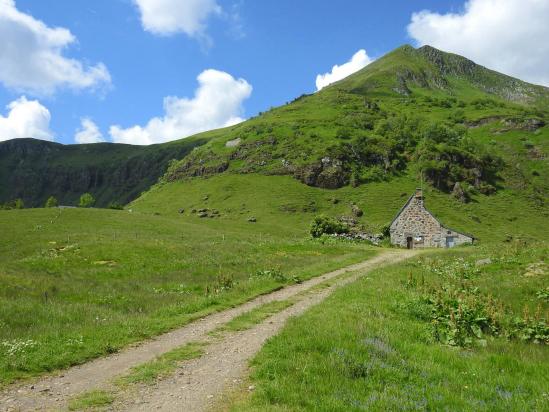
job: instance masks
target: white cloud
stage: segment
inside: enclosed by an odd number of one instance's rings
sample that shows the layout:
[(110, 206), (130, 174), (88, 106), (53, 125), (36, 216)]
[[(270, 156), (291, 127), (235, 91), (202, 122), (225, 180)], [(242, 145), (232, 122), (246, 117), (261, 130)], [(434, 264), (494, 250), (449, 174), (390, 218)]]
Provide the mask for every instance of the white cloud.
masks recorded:
[(202, 72), (197, 78), (199, 85), (193, 98), (179, 98), (174, 96), (164, 97), (164, 116), (152, 118), (144, 127), (138, 125), (124, 129), (117, 125), (111, 126), (109, 132), (114, 142), (145, 145), (175, 140), (208, 130), (232, 125), (245, 120), (241, 116), (243, 111), (242, 102), (250, 96), (253, 88), (245, 79), (236, 79), (226, 72), (210, 69)]
[(431, 12), (426, 10), (413, 14), (407, 32), (420, 45), (428, 44), (437, 48), (465, 56), (481, 64), (496, 70), (531, 82), (549, 85), (549, 5), (548, 0), (468, 0), (462, 13), (441, 14)]
[(53, 28), (27, 14), (18, 11), (14, 0), (0, 0), (0, 81), (5, 87), (37, 94), (51, 94), (59, 87), (69, 87), (75, 89), (94, 88), (103, 85), (110, 84), (110, 75), (104, 64), (100, 63), (93, 66), (84, 65), (81, 61), (63, 56), (64, 49), (77, 40), (68, 29), (57, 27)]
[(207, 40), (206, 29), (206, 22), (210, 15), (218, 15), (222, 13), (222, 8), (218, 5), (216, 0), (133, 0), (140, 12), (143, 29), (154, 34), (167, 36), (179, 33), (184, 33), (191, 37)]
[(81, 144), (106, 142), (102, 134), (97, 125), (89, 118), (81, 118), (81, 128), (76, 131), (74, 138), (75, 142)]
[(30, 137), (44, 140), (53, 141), (53, 134), (49, 128), (51, 116), (49, 110), (36, 100), (29, 101), (24, 95), (18, 99), (10, 103), (6, 106), (9, 111), (6, 117), (0, 115), (0, 141), (18, 138)]
[(334, 65), (331, 72), (323, 74), (318, 74), (316, 78), (316, 85), (318, 91), (325, 87), (348, 76), (369, 64), (373, 61), (367, 54), (365, 50), (361, 49), (352, 56), (351, 60), (341, 65)]

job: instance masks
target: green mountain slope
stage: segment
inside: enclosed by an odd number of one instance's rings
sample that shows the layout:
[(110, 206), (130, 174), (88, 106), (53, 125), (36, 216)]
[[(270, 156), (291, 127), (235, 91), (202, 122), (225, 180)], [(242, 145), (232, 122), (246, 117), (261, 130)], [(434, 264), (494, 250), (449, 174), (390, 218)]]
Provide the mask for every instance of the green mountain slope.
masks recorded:
[(549, 117), (546, 104), (549, 100), (549, 89), (529, 84), (489, 70), (461, 57), (425, 47), (416, 50), (409, 46), (403, 46), (371, 64), (360, 71), (312, 95), (305, 95), (284, 106), (277, 108), (229, 129), (171, 167), (166, 176), (167, 180), (215, 174), (223, 172), (250, 173), (256, 172), (269, 175), (290, 175), (311, 186), (333, 188), (385, 180), (421, 169), (428, 180), (441, 190), (451, 191), (456, 183), (473, 186), (484, 193), (493, 192), (503, 166), (498, 158), (494, 158), (489, 147), (469, 138), (478, 126), (490, 124), (502, 131), (536, 132), (546, 124)]
[(63, 205), (76, 205), (80, 195), (85, 192), (91, 192), (96, 197), (98, 206), (105, 206), (112, 202), (127, 203), (149, 188), (163, 173), (171, 159), (183, 157), (195, 147), (206, 142), (206, 138), (197, 137), (167, 144), (147, 146), (147, 147), (105, 143), (64, 146), (60, 144), (31, 139), (18, 139), (0, 142), (0, 204), (21, 197), (27, 206), (43, 206), (46, 199), (53, 194)]
[[(306, 211), (308, 202), (316, 196), (325, 197), (316, 204), (326, 206), (327, 199), (340, 196), (345, 207), (317, 208), (316, 213), (343, 214), (351, 201), (365, 207), (364, 221), (378, 228), (389, 222), (402, 203), (401, 196), (408, 194), (423, 180), (434, 198), (429, 207), (456, 228), (487, 238), (494, 237), (501, 240), (513, 232), (543, 236), (526, 215), (537, 215), (542, 221), (547, 218), (546, 206), (549, 200), (549, 166), (546, 160), (549, 152), (549, 115), (544, 104), (549, 96), (549, 89), (529, 84), (489, 70), (464, 58), (427, 47), (416, 49), (404, 45), (358, 72), (312, 95), (301, 97), (292, 102), (227, 130), (170, 167), (159, 186), (134, 203), (135, 207), (174, 213), (173, 203), (185, 208), (204, 208), (208, 205), (192, 199), (197, 186), (201, 186), (200, 193), (225, 193), (221, 183), (226, 182), (235, 204), (228, 209), (221, 198), (212, 208), (238, 210), (238, 202), (249, 205), (251, 214), (277, 214), (292, 202), (290, 194), (299, 189), (308, 200), (301, 202), (296, 211)], [(253, 178), (254, 174), (291, 176), (310, 186), (333, 190), (320, 195), (297, 184), (296, 189), (278, 191), (281, 180)], [(215, 176), (219, 178), (198, 183), (192, 178)], [(233, 175), (252, 175), (248, 178), (228, 178)], [(524, 215), (524, 223), (517, 224), (518, 215)], [(270, 187), (266, 194), (263, 185)]]
[[(181, 159), (170, 166), (162, 181), (166, 182), (202, 176), (236, 173), (240, 174), (289, 175), (310, 186), (332, 189), (388, 181), (402, 175), (419, 182), (420, 175), (437, 189), (447, 193), (453, 192), (465, 202), (480, 194), (491, 194), (507, 185), (510, 176), (541, 203), (545, 202), (547, 195), (546, 163), (542, 161), (546, 152), (546, 124), (549, 120), (549, 89), (527, 83), (487, 69), (463, 57), (443, 52), (428, 46), (416, 49), (410, 46), (402, 46), (352, 75), (312, 95), (304, 95), (283, 106), (272, 109), (236, 126), (209, 132), (175, 142), (147, 147), (102, 144), (65, 146), (25, 139), (0, 143), (0, 203), (22, 196), (27, 205), (40, 206), (49, 195), (55, 195), (64, 203), (73, 205), (81, 193), (90, 191), (103, 206), (112, 201), (124, 203), (134, 199), (160, 177), (171, 159)], [(500, 145), (502, 134), (514, 133), (522, 144), (510, 139), (509, 144)], [(517, 156), (525, 162), (524, 170), (511, 166)]]

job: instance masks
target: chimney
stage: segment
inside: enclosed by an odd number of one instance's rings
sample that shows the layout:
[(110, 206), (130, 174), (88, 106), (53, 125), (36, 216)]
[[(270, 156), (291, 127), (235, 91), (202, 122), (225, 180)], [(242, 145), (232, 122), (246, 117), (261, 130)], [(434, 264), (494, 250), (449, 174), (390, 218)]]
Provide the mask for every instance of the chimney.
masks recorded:
[(420, 188), (416, 188), (415, 194), (415, 198), (419, 199), (423, 199), (422, 189)]

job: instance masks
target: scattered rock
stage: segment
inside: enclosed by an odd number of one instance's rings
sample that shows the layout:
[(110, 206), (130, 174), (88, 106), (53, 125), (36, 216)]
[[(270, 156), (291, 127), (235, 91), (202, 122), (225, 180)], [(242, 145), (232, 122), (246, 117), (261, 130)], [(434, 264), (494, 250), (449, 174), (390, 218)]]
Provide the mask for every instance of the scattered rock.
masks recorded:
[(544, 275), (547, 271), (548, 270), (547, 265), (543, 262), (536, 262), (538, 263), (533, 263), (529, 265), (526, 269), (526, 271), (523, 275), (523, 276), (528, 277), (534, 277), (542, 275)]
[(476, 267), (477, 266), (481, 266), (491, 264), (492, 262), (491, 258), (483, 258), (485, 259), (480, 259), (475, 262)]
[(237, 139), (230, 140), (226, 142), (225, 146), (228, 147), (237, 147), (241, 142), (241, 138), (235, 138)]
[(254, 217), (252, 216), (247, 219), (248, 222), (254, 223), (258, 220)]
[(363, 212), (356, 204), (352, 203), (351, 205), (351, 209), (354, 216), (359, 217), (363, 216)]
[(94, 265), (98, 265), (103, 266), (105, 265), (110, 266), (114, 266), (116, 265), (116, 261), (110, 260), (101, 260), (99, 261), (95, 261), (91, 263)]
[(248, 388), (249, 391), (254, 391), (255, 389), (255, 385), (250, 385)]
[(468, 195), (462, 187), (460, 183), (456, 182), (453, 189), (452, 194), (457, 200), (463, 203), (467, 203), (470, 200)]
[(331, 234), (330, 236), (343, 239), (359, 241), (366, 241), (370, 242), (375, 245), (379, 245), (383, 238), (383, 234), (375, 234), (364, 232), (356, 232), (352, 233)]
[(329, 189), (336, 189), (347, 184), (349, 180), (349, 172), (345, 169), (343, 164), (340, 160), (327, 157), (324, 157), (319, 163), (298, 167), (294, 172), (294, 177), (309, 186), (319, 187)]
[(506, 128), (500, 131), (515, 130), (520, 130), (533, 132), (545, 126), (545, 122), (543, 120), (535, 118), (523, 119), (518, 119), (509, 118), (502, 120), (502, 123)]
[(178, 210), (179, 215), (180, 214), (183, 214), (185, 210), (182, 208)]
[(281, 161), (283, 169), (289, 169), (287, 170), (293, 171), (294, 169), (292, 165), (288, 160), (284, 159), (282, 159)]

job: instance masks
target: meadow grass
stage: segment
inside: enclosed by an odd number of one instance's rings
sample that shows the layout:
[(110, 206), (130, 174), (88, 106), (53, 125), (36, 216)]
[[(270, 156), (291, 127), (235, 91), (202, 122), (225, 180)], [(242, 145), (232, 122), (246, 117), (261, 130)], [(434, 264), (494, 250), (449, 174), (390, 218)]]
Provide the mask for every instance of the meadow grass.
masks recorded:
[(204, 347), (208, 344), (205, 342), (191, 342), (187, 344), (165, 353), (151, 361), (144, 363), (132, 368), (130, 373), (116, 380), (116, 384), (120, 387), (124, 387), (131, 384), (153, 384), (161, 377), (169, 375), (176, 369), (180, 362), (200, 357), (204, 352)]
[[(242, 230), (250, 227), (246, 220), (251, 215), (258, 220), (253, 226), (254, 233), (270, 236), (275, 233), (292, 238), (305, 236), (313, 217), (322, 214), (331, 216), (352, 215), (350, 204), (355, 203), (365, 214), (356, 220), (372, 232), (378, 232), (391, 221), (419, 184), (418, 180), (411, 173), (382, 182), (373, 182), (354, 188), (349, 186), (334, 190), (329, 190), (306, 186), (289, 176), (277, 176), (226, 174), (211, 177), (179, 181), (155, 187), (131, 204), (129, 208), (146, 213), (156, 212), (167, 218), (179, 218), (178, 209), (183, 209), (189, 218), (193, 218), (192, 210), (207, 208), (219, 211), (221, 218), (208, 219), (210, 224), (222, 232), (230, 222), (239, 223)], [(547, 235), (545, 228), (549, 215), (546, 207), (535, 203), (527, 191), (503, 187), (494, 195), (475, 195), (472, 202), (465, 204), (429, 186), (424, 186), (425, 205), (449, 227), (473, 234), (480, 242), (489, 244), (522, 237), (545, 239)], [(523, 168), (539, 167), (539, 160), (531, 163), (523, 159)], [(544, 142), (549, 136), (549, 128), (547, 135), (535, 137)], [(510, 136), (504, 141), (511, 144), (514, 137)], [(512, 153), (504, 147), (498, 150)]]
[[(236, 395), (231, 409), (235, 411), (284, 410), (300, 411), (409, 410), (540, 410), (546, 410), (548, 400), (549, 352), (547, 345), (487, 334), (467, 347), (444, 345), (436, 339), (433, 326), (428, 319), (418, 316), (415, 309), (422, 292), (416, 287), (410, 287), (410, 277), (433, 286), (460, 273), (466, 273), (473, 286), (478, 288), (478, 301), (486, 300), (488, 296), (502, 302), (507, 317), (522, 317), (524, 304), (533, 309), (541, 304), (543, 313), (549, 309), (548, 303), (536, 298), (536, 290), (547, 284), (547, 245), (530, 244), (526, 247), (474, 248), (430, 253), (403, 263), (379, 269), (351, 284), (338, 290), (322, 303), (306, 312), (303, 316), (290, 320), (282, 332), (267, 343), (253, 361), (250, 382), (255, 388), (254, 392)], [(474, 262), (490, 257), (491, 262), (478, 266)], [(532, 274), (532, 267), (546, 267)]]
[(113, 395), (106, 391), (100, 390), (95, 390), (84, 393), (77, 397), (76, 397), (69, 402), (69, 410), (72, 411), (86, 410), (101, 409), (105, 408), (113, 403), (114, 399)]
[[(90, 209), (36, 209), (0, 212), (0, 231), (3, 235), (0, 241), (0, 384), (6, 384), (18, 379), (77, 364), (118, 350), (126, 345), (169, 330), (212, 312), (236, 305), (258, 295), (330, 270), (366, 259), (375, 253), (371, 246), (356, 244), (322, 244), (307, 239), (308, 218), (300, 222), (279, 222), (270, 229), (266, 222), (253, 224), (240, 215), (205, 220), (192, 215), (179, 215), (176, 210), (179, 204), (173, 203), (173, 216), (157, 215), (153, 208), (146, 212)], [(256, 274), (274, 269), (284, 275), (276, 278)]]
[(296, 301), (296, 299), (291, 298), (283, 300), (268, 302), (236, 317), (212, 331), (214, 335), (227, 331), (242, 331), (251, 328), (271, 316), (293, 305)]
[[(351, 202), (356, 203), (365, 213), (357, 220), (369, 230), (376, 232), (389, 223), (417, 184), (413, 178), (404, 175), (391, 181), (331, 190), (308, 187), (288, 176), (236, 175), (231, 174), (169, 183), (155, 187), (122, 211), (93, 209), (37, 209), (0, 211), (0, 341), (0, 384), (80, 363), (118, 350), (126, 345), (169, 330), (212, 312), (236, 305), (262, 293), (371, 257), (376, 250), (363, 244), (309, 239), (308, 233), (310, 223), (316, 215), (351, 215)], [(426, 190), (426, 205), (450, 227), (473, 233), (483, 245), (515, 238), (544, 238), (547, 215), (524, 194), (507, 188), (492, 196), (478, 196), (475, 201), (465, 205), (435, 190)], [(199, 218), (193, 209), (217, 210), (217, 217)], [(279, 278), (257, 275), (271, 269), (283, 273)], [(256, 223), (247, 221), (253, 215)]]

